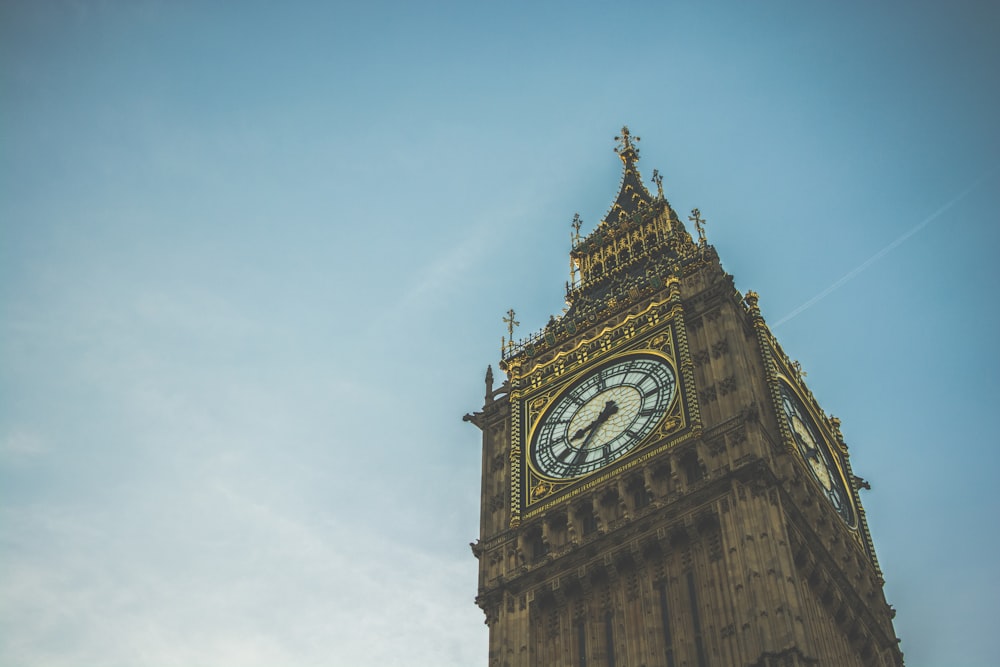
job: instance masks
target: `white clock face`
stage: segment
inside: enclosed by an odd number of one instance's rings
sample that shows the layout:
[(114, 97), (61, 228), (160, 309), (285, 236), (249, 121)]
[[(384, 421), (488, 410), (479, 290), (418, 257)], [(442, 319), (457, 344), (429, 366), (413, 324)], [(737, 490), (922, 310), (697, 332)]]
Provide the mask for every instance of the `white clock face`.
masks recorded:
[(645, 353), (621, 357), (591, 371), (565, 389), (546, 409), (539, 421), (530, 444), (531, 459), (537, 471), (553, 479), (571, 479), (589, 474), (624, 456), (649, 435), (665, 415), (676, 395), (676, 373), (663, 357)]
[(848, 525), (854, 526), (854, 515), (849, 495), (827, 445), (818, 437), (816, 428), (802, 403), (790, 388), (781, 383), (782, 409), (799, 451), (827, 498)]

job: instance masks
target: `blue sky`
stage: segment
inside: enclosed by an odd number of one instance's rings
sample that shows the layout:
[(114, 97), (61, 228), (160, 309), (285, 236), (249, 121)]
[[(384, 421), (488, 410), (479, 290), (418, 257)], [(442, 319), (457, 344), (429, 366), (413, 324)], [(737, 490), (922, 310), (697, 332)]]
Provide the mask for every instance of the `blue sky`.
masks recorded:
[(57, 666), (485, 665), (486, 641), (469, 544), (478, 534), (479, 438), (460, 416), (480, 406), (486, 364), (496, 363), (506, 309), (514, 307), (527, 335), (562, 308), (571, 218), (579, 211), (589, 231), (609, 208), (621, 174), (611, 139), (626, 122), (642, 139), (640, 168), (647, 181), (657, 167), (676, 210), (702, 209), (709, 237), (741, 290), (757, 289), (765, 316), (827, 410), (841, 417), (855, 472), (873, 483), (863, 497), (909, 666), (1000, 664), (992, 625), (1000, 614), (996, 519), (998, 325), (1000, 140), (998, 12), (992, 3), (655, 3), (277, 3), (107, 2), (5, 2), (0, 13), (0, 664)]

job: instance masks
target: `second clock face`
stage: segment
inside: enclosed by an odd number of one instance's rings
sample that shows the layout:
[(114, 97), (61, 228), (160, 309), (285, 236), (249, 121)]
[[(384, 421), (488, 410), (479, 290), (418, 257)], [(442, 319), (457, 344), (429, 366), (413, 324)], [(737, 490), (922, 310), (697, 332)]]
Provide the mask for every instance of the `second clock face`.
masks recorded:
[(854, 515), (850, 498), (837, 467), (827, 446), (821, 439), (813, 422), (802, 403), (791, 389), (782, 382), (781, 387), (782, 405), (783, 411), (799, 451), (816, 480), (820, 485), (830, 502), (848, 525), (854, 526)]
[(676, 375), (672, 366), (663, 358), (653, 354), (643, 353), (621, 357), (598, 367), (570, 385), (547, 407), (539, 420), (530, 442), (531, 461), (538, 472), (552, 479), (571, 479), (586, 475), (614, 462), (635, 448), (662, 420), (676, 395)]

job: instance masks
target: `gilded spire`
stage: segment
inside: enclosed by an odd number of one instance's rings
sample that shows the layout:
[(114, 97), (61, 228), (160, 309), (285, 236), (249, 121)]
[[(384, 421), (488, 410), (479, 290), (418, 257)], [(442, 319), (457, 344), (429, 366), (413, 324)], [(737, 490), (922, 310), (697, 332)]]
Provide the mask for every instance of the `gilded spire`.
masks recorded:
[(619, 144), (614, 149), (623, 163), (623, 175), (619, 193), (604, 220), (607, 225), (615, 226), (633, 214), (642, 206), (652, 204), (653, 198), (643, 184), (636, 165), (638, 158), (639, 150), (636, 144), (640, 141), (640, 137), (632, 135), (627, 126), (623, 126), (620, 135), (616, 136), (615, 140)]
[(581, 237), (582, 221), (578, 214), (573, 216), (570, 231), (570, 278), (565, 285), (567, 306), (561, 317), (551, 320), (541, 332), (519, 343), (514, 343), (515, 314), (509, 310), (504, 320), (507, 331), (501, 342), (505, 363), (520, 354), (530, 357), (542, 350), (550, 349), (561, 339), (589, 327), (599, 313), (619, 310), (663, 288), (682, 274), (682, 268), (705, 256), (705, 245), (701, 253), (663, 194), (663, 177), (654, 169), (652, 183), (657, 187), (655, 196), (643, 185), (637, 166), (639, 139), (624, 126), (616, 138), (615, 152), (622, 161), (623, 170), (618, 192), (609, 211), (591, 233)]

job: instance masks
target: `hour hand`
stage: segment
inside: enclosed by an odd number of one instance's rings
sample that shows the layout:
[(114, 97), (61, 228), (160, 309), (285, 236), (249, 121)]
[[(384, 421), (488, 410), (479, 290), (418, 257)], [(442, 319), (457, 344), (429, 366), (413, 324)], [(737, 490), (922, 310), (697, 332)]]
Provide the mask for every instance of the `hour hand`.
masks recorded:
[(580, 439), (589, 433), (593, 433), (595, 429), (618, 411), (618, 405), (612, 400), (608, 400), (600, 414), (587, 426), (578, 430), (569, 440), (574, 441)]

